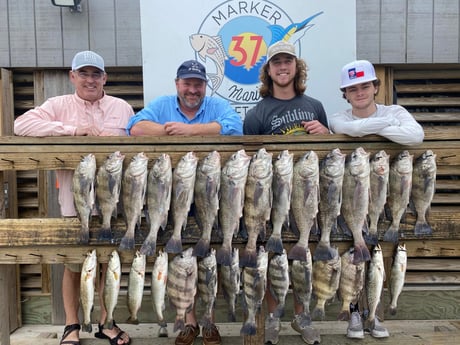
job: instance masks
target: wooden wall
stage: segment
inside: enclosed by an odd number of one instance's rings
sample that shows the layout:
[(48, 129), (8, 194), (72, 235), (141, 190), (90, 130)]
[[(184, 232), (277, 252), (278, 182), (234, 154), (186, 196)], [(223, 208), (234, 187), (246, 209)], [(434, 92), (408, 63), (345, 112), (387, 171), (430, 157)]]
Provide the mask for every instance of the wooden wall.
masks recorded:
[(99, 52), (104, 58), (107, 66), (138, 66), (142, 65), (139, 1), (133, 0), (82, 0), (82, 13), (72, 13), (66, 8), (55, 7), (51, 4), (51, 0), (0, 0), (0, 67), (68, 67), (73, 56), (77, 51), (90, 49)]
[[(107, 66), (142, 66), (142, 58), (140, 22), (140, 5), (138, 0), (82, 0), (82, 13), (72, 13), (66, 8), (59, 8), (52, 5), (50, 0), (0, 0), (0, 67), (67, 67), (73, 55), (79, 50), (92, 49), (98, 51), (105, 59)], [(460, 63), (460, 27), (459, 22), (460, 0), (356, 0), (357, 16), (357, 57), (379, 64), (412, 63)]]

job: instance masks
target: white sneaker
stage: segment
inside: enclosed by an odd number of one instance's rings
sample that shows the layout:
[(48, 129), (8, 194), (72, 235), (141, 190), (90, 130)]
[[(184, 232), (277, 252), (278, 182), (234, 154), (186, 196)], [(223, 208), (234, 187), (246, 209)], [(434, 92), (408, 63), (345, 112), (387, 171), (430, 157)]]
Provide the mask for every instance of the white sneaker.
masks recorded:
[(273, 317), (273, 313), (270, 313), (267, 317), (265, 321), (265, 338), (264, 343), (266, 344), (270, 344), (274, 345), (278, 343), (279, 341), (280, 324), (280, 320), (279, 318)]
[(375, 318), (374, 321), (373, 326), (371, 329), (371, 335), (376, 338), (382, 338), (389, 337), (389, 333), (387, 329), (381, 325), (379, 320), (377, 319), (379, 318)]
[(352, 312), (350, 318), (347, 330), (347, 336), (348, 338), (359, 339), (363, 339), (364, 337), (364, 333), (362, 320), (360, 315), (359, 312), (355, 311), (356, 312)]

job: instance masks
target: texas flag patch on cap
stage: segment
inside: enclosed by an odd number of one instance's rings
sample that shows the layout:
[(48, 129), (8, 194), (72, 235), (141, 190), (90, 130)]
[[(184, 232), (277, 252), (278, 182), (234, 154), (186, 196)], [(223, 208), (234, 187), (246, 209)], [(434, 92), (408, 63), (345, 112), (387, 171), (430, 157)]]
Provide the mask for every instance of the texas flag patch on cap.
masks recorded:
[(356, 68), (352, 68), (348, 70), (348, 73), (349, 79), (354, 79), (364, 77), (365, 73), (363, 70), (359, 71), (356, 70)]

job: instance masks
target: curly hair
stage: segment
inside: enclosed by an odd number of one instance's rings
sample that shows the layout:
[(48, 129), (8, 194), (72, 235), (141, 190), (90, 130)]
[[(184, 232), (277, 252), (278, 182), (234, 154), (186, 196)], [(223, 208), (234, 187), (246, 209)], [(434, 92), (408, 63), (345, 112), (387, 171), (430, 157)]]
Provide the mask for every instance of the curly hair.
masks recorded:
[[(303, 59), (295, 58), (296, 64), (296, 71), (294, 81), (294, 88), (296, 95), (303, 95), (306, 89), (306, 84), (308, 67)], [(268, 72), (269, 66), (269, 62), (266, 62), (261, 69), (259, 78), (262, 84), (259, 89), (259, 93), (262, 98), (269, 96), (273, 96), (273, 81)]]

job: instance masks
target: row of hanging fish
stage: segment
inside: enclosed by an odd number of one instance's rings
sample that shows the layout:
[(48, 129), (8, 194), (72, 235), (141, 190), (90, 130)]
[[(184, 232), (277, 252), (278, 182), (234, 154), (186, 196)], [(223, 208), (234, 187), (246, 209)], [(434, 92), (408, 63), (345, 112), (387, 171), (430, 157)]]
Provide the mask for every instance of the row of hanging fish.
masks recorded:
[[(127, 228), (119, 246), (121, 250), (134, 248), (135, 227), (139, 226), (144, 209), (149, 226), (149, 232), (140, 249), (141, 254), (154, 256), (159, 228), (165, 229), (170, 216), (172, 225), (172, 234), (164, 247), (166, 252), (176, 254), (182, 252), (182, 237), (193, 202), (196, 220), (202, 236), (194, 247), (193, 256), (205, 257), (210, 251), (211, 231), (216, 228), (223, 241), (216, 252), (217, 263), (228, 266), (232, 263), (232, 239), (240, 234), (248, 240), (241, 254), (240, 266), (257, 267), (257, 240), (266, 241), (266, 251), (281, 254), (283, 247), (281, 234), (283, 225), (298, 234), (298, 240), (288, 254), (288, 259), (305, 261), (310, 233), (321, 234), (313, 260), (328, 260), (337, 256), (337, 252), (330, 244), (330, 235), (337, 232), (338, 223), (343, 232), (353, 237), (355, 250), (355, 263), (370, 260), (370, 254), (366, 244), (375, 245), (378, 239), (377, 226), (386, 206), (392, 222), (384, 235), (384, 241), (398, 242), (400, 222), (410, 203), (416, 214), (415, 235), (429, 234), (433, 231), (425, 218), (435, 192), (436, 168), (436, 155), (428, 150), (413, 162), (413, 156), (407, 151), (400, 152), (390, 164), (389, 156), (382, 150), (371, 156), (361, 146), (348, 155), (335, 148), (320, 161), (314, 151), (308, 151), (294, 163), (293, 154), (284, 149), (274, 161), (272, 155), (262, 147), (251, 157), (243, 150), (236, 151), (222, 166), (218, 151), (211, 152), (201, 160), (192, 152), (186, 153), (172, 170), (170, 156), (164, 153), (159, 156), (148, 171), (148, 157), (142, 152), (133, 157), (126, 171), (122, 171), (124, 156), (118, 152), (112, 153), (96, 173), (94, 154), (84, 157), (75, 171), (73, 188), (75, 204), (82, 224), (81, 241), (88, 240), (88, 224), (94, 202), (102, 217), (102, 227), (99, 233), (100, 240), (112, 240), (110, 218), (116, 215), (118, 199), (121, 193)], [(271, 238), (264, 238), (269, 220), (272, 226)]]

